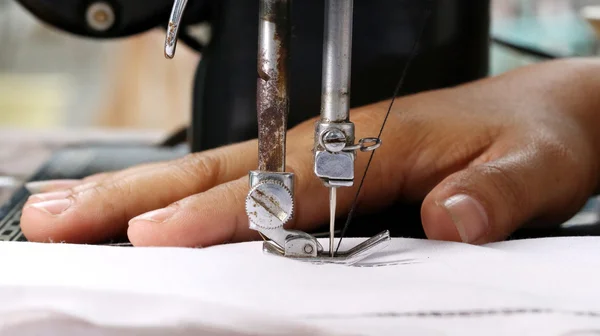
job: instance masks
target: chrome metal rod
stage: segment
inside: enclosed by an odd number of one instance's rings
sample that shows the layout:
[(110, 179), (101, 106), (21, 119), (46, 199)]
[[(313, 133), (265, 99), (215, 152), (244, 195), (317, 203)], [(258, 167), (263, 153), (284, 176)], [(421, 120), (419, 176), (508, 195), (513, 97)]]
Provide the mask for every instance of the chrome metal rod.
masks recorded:
[(290, 5), (288, 0), (260, 0), (259, 9), (259, 29), (257, 107), (258, 129), (258, 167), (259, 171), (278, 172), (285, 172), (285, 148), (289, 102), (288, 66), (290, 37)]
[(323, 70), (322, 91), (321, 118), (326, 122), (343, 122), (349, 119), (351, 67), (352, 33), (353, 11), (353, 0), (326, 0), (325, 9), (325, 30), (323, 52)]

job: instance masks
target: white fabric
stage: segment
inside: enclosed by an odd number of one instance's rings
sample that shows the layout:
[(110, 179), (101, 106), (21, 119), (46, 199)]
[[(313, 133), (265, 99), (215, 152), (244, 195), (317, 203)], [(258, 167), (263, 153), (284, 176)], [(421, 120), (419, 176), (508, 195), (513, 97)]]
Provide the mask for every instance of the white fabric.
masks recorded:
[[(514, 241), (477, 246), (455, 243), (408, 239), (394, 239), (387, 250), (356, 266), (315, 265), (263, 254), (260, 242), (226, 245), (201, 249), (109, 247), (60, 244), (0, 243), (0, 335), (37, 335), (43, 330), (45, 335), (79, 335), (84, 331), (92, 335), (250, 335), (530, 335), (570, 336), (600, 335), (600, 238), (581, 237)], [(356, 244), (358, 240), (345, 239), (346, 244)]]

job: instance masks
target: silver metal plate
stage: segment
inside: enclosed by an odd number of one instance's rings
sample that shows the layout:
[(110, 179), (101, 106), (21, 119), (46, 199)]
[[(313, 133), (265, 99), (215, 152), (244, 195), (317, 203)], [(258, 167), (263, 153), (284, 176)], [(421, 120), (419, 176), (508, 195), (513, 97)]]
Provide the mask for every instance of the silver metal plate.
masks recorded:
[(318, 264), (332, 264), (351, 265), (363, 260), (372, 255), (385, 249), (391, 240), (390, 232), (386, 230), (376, 235), (346, 251), (337, 252), (334, 257), (331, 257), (329, 251), (322, 251), (318, 253), (316, 257), (302, 257), (284, 256), (281, 249), (269, 242), (265, 242), (263, 245), (263, 251), (266, 253), (295, 260)]

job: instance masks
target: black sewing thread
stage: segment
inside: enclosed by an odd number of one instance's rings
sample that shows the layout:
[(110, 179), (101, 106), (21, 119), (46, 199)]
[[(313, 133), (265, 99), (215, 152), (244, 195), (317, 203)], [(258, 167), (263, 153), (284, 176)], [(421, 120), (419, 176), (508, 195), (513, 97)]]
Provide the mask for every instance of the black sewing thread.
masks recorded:
[[(402, 88), (409, 68), (414, 58), (416, 57), (418, 48), (427, 24), (430, 14), (431, 14), (434, 0), (429, 0), (425, 12), (423, 25), (414, 43), (410, 54), (394, 92), (387, 112), (379, 132), (378, 138), (381, 138), (381, 136), (392, 108), (396, 97)], [(357, 207), (358, 201), (363, 184), (374, 155), (376, 150), (373, 150), (370, 155), (369, 159), (360, 183), (351, 208), (344, 226), (342, 230), (341, 236), (334, 254), (337, 254), (343, 239), (346, 233), (355, 211)]]

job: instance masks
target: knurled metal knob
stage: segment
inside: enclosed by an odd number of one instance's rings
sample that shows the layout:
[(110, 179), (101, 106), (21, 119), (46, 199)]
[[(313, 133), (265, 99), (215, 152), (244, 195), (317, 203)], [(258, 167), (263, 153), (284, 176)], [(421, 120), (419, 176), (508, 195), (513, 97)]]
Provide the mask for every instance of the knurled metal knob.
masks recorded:
[(246, 199), (246, 212), (251, 223), (260, 228), (265, 229), (277, 229), (287, 223), (292, 217), (294, 205), (292, 193), (283, 183), (273, 180), (267, 180), (259, 183), (251, 189)]

